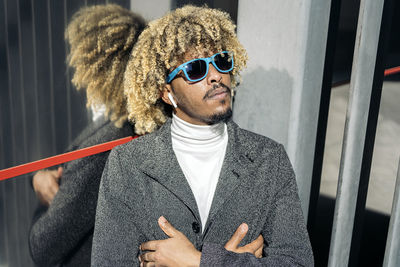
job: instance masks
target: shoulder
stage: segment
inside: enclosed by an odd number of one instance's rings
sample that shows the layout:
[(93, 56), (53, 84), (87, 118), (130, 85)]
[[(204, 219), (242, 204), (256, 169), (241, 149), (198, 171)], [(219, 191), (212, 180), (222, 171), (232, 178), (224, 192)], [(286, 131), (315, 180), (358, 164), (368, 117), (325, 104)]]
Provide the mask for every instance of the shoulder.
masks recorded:
[(136, 138), (124, 144), (114, 147), (111, 151), (110, 155), (111, 161), (117, 160), (122, 167), (128, 166), (132, 167), (132, 164), (136, 165), (140, 165), (143, 161), (147, 159), (152, 155), (149, 154), (157, 154), (155, 150), (159, 149), (159, 144), (162, 143), (159, 139), (160, 139), (156, 131)]
[(242, 151), (246, 151), (246, 154), (252, 155), (257, 158), (259, 155), (263, 155), (278, 156), (285, 151), (283, 145), (272, 139), (266, 136), (261, 135), (239, 127), (237, 124), (232, 121), (228, 123), (228, 124), (228, 130), (237, 144), (240, 146)]
[[(104, 143), (125, 137), (133, 135), (133, 127), (128, 123), (124, 124), (122, 128), (118, 128), (110, 121), (105, 121), (104, 123), (98, 124), (92, 124), (87, 127), (89, 129), (84, 131), (84, 134), (81, 134), (79, 142), (74, 141), (75, 145), (72, 149), (74, 150), (81, 149)], [(110, 151), (104, 151), (106, 152), (99, 153), (89, 156), (72, 161), (64, 164), (65, 169), (69, 171), (75, 171), (80, 172), (84, 169), (96, 169), (100, 173), (101, 173)]]
[(79, 143), (79, 148), (82, 148), (95, 145), (125, 137), (134, 135), (133, 126), (127, 122), (120, 128), (116, 127), (113, 122), (108, 120), (103, 123), (94, 123), (88, 126), (91, 130), (89, 134)]

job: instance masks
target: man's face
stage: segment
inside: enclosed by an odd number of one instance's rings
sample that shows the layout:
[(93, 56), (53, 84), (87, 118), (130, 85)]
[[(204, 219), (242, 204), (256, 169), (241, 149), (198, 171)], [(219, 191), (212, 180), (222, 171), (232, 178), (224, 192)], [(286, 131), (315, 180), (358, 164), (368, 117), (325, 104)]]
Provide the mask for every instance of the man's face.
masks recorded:
[[(225, 120), (230, 117), (232, 113), (231, 106), (231, 91), (230, 89), (231, 81), (229, 73), (222, 73), (215, 69), (213, 65), (209, 63), (209, 70), (207, 76), (203, 79), (197, 82), (191, 82), (187, 80), (184, 75), (179, 75), (169, 84), (167, 86), (163, 93), (163, 97), (164, 101), (170, 104), (166, 97), (169, 90), (177, 104), (177, 108), (175, 108), (176, 115), (180, 118), (192, 124), (205, 125), (213, 124)], [(213, 56), (214, 52), (207, 53), (194, 56), (191, 52), (186, 54), (183, 61), (178, 64), (179, 65), (185, 62), (196, 58)]]

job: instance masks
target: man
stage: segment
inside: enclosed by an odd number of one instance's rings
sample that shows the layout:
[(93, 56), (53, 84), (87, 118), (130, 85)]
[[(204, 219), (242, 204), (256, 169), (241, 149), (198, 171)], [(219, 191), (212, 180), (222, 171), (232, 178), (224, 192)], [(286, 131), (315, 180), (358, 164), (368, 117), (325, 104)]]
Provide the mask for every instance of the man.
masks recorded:
[[(186, 6), (170, 13), (160, 19), (150, 23), (140, 36), (125, 73), (124, 86), (128, 104), (129, 119), (135, 122), (135, 131), (141, 133), (151, 133), (112, 150), (104, 170), (100, 187), (92, 254), (92, 266), (162, 266), (313, 266), (313, 257), (300, 205), (294, 174), (283, 146), (267, 138), (241, 129), (231, 119), (231, 87), (236, 86), (239, 72), (246, 64), (246, 52), (237, 39), (234, 26), (226, 13), (208, 8)], [(258, 258), (250, 253), (242, 253), (236, 245), (247, 244), (261, 234), (264, 239), (263, 258)], [(226, 244), (231, 234), (238, 227), (248, 234), (239, 242)], [(170, 110), (173, 106), (172, 119), (168, 117)]]
[[(127, 120), (126, 101), (123, 94), (122, 79), (130, 52), (139, 34), (146, 25), (142, 18), (128, 10), (116, 5), (101, 5), (83, 8), (75, 15), (66, 30), (66, 38), (70, 45), (69, 65), (75, 68), (73, 83), (79, 88), (85, 88), (88, 106), (104, 115), (97, 119), (82, 132), (72, 143), (69, 150), (74, 150), (129, 136), (134, 135), (133, 127)], [(55, 170), (41, 170), (35, 174), (32, 181), (34, 189), (42, 204), (38, 209), (34, 217), (29, 237), (30, 250), (33, 261), (39, 266), (90, 266), (91, 252), (97, 198), (101, 175), (108, 156), (109, 151), (70, 162)], [(118, 39), (106, 38), (112, 34), (117, 35)]]

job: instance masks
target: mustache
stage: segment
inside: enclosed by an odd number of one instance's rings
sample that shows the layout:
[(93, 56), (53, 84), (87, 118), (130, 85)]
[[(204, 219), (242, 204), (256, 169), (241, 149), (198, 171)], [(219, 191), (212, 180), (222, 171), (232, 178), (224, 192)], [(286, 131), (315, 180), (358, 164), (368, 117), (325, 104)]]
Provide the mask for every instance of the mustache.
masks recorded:
[(214, 84), (212, 88), (206, 92), (203, 98), (203, 100), (204, 100), (211, 97), (217, 89), (222, 88), (226, 89), (225, 90), (221, 92), (225, 92), (229, 93), (231, 92), (231, 88), (223, 83), (217, 83), (219, 84)]

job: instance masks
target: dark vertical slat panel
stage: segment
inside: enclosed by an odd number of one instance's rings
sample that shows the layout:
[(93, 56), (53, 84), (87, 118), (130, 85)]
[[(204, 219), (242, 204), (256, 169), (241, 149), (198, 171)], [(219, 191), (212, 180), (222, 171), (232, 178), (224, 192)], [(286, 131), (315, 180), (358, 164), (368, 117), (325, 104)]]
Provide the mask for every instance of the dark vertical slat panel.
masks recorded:
[(39, 132), (40, 144), (42, 151), (42, 157), (46, 157), (55, 154), (55, 147), (51, 145), (55, 142), (52, 133), (51, 119), (50, 77), (51, 70), (49, 64), (49, 43), (48, 26), (47, 1), (33, 1), (34, 19), (34, 29), (36, 36), (35, 40), (37, 72), (38, 105), (39, 119), (40, 124), (39, 127)]
[[(10, 139), (11, 137), (9, 131), (9, 120), (8, 91), (8, 64), (6, 50), (6, 14), (5, 12), (6, 0), (0, 0), (0, 126), (0, 136), (1, 140), (0, 153), (0, 168), (4, 168), (10, 165), (8, 163), (12, 156), (7, 154), (8, 151), (12, 151), (9, 148), (11, 142)], [(8, 262), (8, 234), (7, 221), (5, 191), (6, 190), (5, 183), (0, 183), (0, 264), (6, 266)]]
[(8, 102), (9, 97), (8, 96), (8, 64), (6, 50), (6, 31), (5, 27), (6, 23), (5, 17), (5, 11), (4, 9), (5, 5), (4, 0), (0, 0), (0, 122), (1, 127), (0, 134), (1, 142), (0, 151), (1, 155), (0, 160), (0, 168), (4, 168), (8, 166), (8, 162), (12, 156), (10, 155), (6, 156), (7, 147), (10, 143), (10, 134), (8, 134), (9, 127), (9, 119), (5, 116), (9, 117)]
[(61, 153), (68, 147), (68, 124), (66, 123), (68, 120), (67, 103), (67, 95), (66, 86), (67, 82), (66, 77), (65, 51), (64, 32), (64, 21), (63, 12), (64, 5), (63, 1), (49, 1), (49, 10), (51, 29), (52, 42), (51, 45), (52, 72), (54, 93), (54, 107), (53, 112), (56, 119), (55, 121), (56, 153)]
[[(394, 6), (394, 0), (385, 0), (384, 2), (381, 26), (379, 36), (379, 41), (377, 51), (372, 88), (368, 117), (361, 169), (357, 200), (353, 230), (353, 234), (351, 242), (349, 266), (357, 266), (360, 259), (363, 255), (359, 255), (363, 231), (363, 227), (365, 215), (365, 208), (368, 191), (369, 180), (377, 126), (384, 75), (386, 59), (388, 52), (390, 37), (392, 17)], [(382, 256), (382, 260), (384, 253), (384, 247), (379, 252)], [(384, 231), (387, 232), (387, 227)]]
[[(8, 126), (10, 130), (9, 132), (10, 136), (10, 145), (6, 150), (8, 160), (7, 168), (15, 164), (17, 156), (16, 153), (16, 149), (15, 140), (16, 138), (14, 130), (15, 129), (14, 125), (15, 121), (14, 106), (14, 101), (13, 97), (12, 92), (15, 87), (15, 82), (12, 78), (12, 74), (13, 72), (12, 67), (10, 61), (14, 60), (11, 55), (10, 48), (10, 32), (15, 34), (17, 32), (15, 28), (15, 24), (11, 23), (9, 19), (10, 14), (8, 6), (7, 0), (5, 0), (4, 4), (5, 16), (5, 47), (7, 67), (7, 81), (8, 79), (7, 89), (8, 95), (7, 93), (8, 106), (6, 101), (5, 106), (9, 107), (6, 113), (4, 113), (8, 115)], [(15, 41), (16, 37), (11, 35), (11, 39)]]
[[(34, 52), (33, 45), (34, 41), (32, 27), (32, 8), (30, 0), (18, 0), (19, 6), (20, 44), (21, 72), (22, 78), (21, 82), (25, 101), (23, 105), (25, 114), (24, 119), (25, 132), (24, 137), (26, 139), (25, 146), (26, 156), (23, 162), (36, 160), (40, 158), (40, 151), (38, 131), (39, 126), (37, 108), (37, 103), (35, 100), (35, 91), (33, 87), (35, 80)], [(32, 266), (33, 264), (29, 253), (28, 238), (31, 220), (34, 208), (35, 198), (32, 194), (31, 182), (30, 175), (24, 175), (20, 180), (22, 184), (18, 189), (18, 212), (20, 233), (19, 237), (21, 246), (21, 262), (22, 266)]]
[[(15, 195), (17, 207), (17, 226), (19, 230), (18, 233), (18, 247), (21, 266), (27, 266), (29, 257), (27, 244), (26, 240), (27, 240), (29, 225), (27, 198), (26, 175), (15, 181), (16, 185), (16, 195)], [(20, 88), (19, 89), (19, 97), (21, 100), (19, 108), (21, 112), (21, 124), (22, 128), (16, 129), (16, 131), (22, 131), (22, 140), (20, 140), (23, 146), (23, 154), (18, 160), (18, 162), (26, 162), (28, 158), (27, 142), (26, 111), (26, 99), (24, 81), (24, 72), (22, 40), (22, 26), (20, 10), (21, 10), (20, 3), (21, 0), (16, 0), (18, 33), (18, 65), (19, 72), (15, 74), (19, 79)]]
[(18, 35), (18, 72), (14, 74), (19, 81), (19, 96), (17, 92), (17, 96), (20, 100), (20, 106), (17, 108), (20, 109), (21, 114), (20, 118), (21, 118), (20, 128), (15, 129), (18, 131), (22, 131), (22, 140), (18, 141), (22, 143), (22, 150), (23, 154), (18, 159), (19, 162), (26, 162), (27, 154), (27, 141), (26, 118), (26, 111), (25, 107), (26, 103), (25, 98), (25, 89), (23, 79), (24, 81), (24, 72), (22, 54), (22, 44), (21, 21), (19, 0), (15, 0), (16, 6), (17, 23)]
[(88, 0), (87, 4), (90, 5), (96, 5), (105, 4), (106, 0)]
[[(68, 72), (65, 67), (65, 49), (63, 37), (64, 27), (67, 23), (67, 18), (81, 6), (82, 2), (77, 0), (65, 2), (22, 0), (0, 0), (1, 9), (0, 42), (0, 121), (1, 125), (0, 144), (0, 167), (4, 168), (50, 155), (65, 149), (66, 144), (87, 124), (87, 115), (85, 105), (84, 91), (78, 92), (68, 85), (70, 77), (63, 76)], [(0, 233), (1, 237), (0, 246), (0, 263), (9, 266), (33, 266), (29, 253), (27, 239), (32, 213), (36, 198), (30, 186), (30, 179), (27, 175), (0, 182), (0, 189)], [(60, 139), (56, 139), (53, 129), (71, 133), (63, 136), (59, 135)], [(69, 12), (64, 10), (67, 6), (71, 7)], [(51, 111), (51, 106), (59, 108)], [(70, 104), (67, 100), (70, 92)], [(69, 118), (70, 124), (65, 123)], [(54, 121), (61, 121), (55, 125)], [(68, 107), (72, 112), (67, 112)]]
[[(34, 150), (30, 155), (33, 157), (30, 159), (37, 159), (42, 158), (43, 153), (42, 146), (40, 143), (40, 125), (39, 121), (40, 115), (39, 113), (38, 86), (37, 57), (36, 42), (35, 14), (34, 9), (34, 0), (29, 0), (30, 5), (31, 21), (30, 29), (32, 34), (32, 90), (33, 94), (31, 98), (31, 103), (33, 106), (32, 110), (32, 114), (35, 114), (35, 129), (34, 133), (35, 137), (34, 141), (36, 145)], [(31, 218), (35, 209), (37, 205), (36, 197), (32, 189), (29, 193), (30, 204)], [(33, 144), (33, 138), (31, 142)]]
[(26, 142), (27, 150), (26, 148), (27, 161), (36, 160), (40, 158), (39, 132), (38, 130), (39, 126), (37, 102), (37, 92), (36, 71), (35, 47), (33, 27), (33, 18), (31, 0), (19, 0), (20, 25), (21, 31), (21, 68), (21, 72), (23, 75), (22, 83), (24, 90), (24, 96), (25, 122), (27, 134), (26, 135), (27, 140)]
[(0, 224), (1, 222), (0, 235), (1, 238), (0, 243), (0, 264), (4, 266), (7, 266), (8, 262), (9, 246), (7, 240), (8, 242), (8, 231), (9, 233), (7, 226), (8, 226), (7, 222), (6, 211), (7, 208), (6, 203), (6, 191), (5, 184), (1, 182), (0, 187)]
[(50, 105), (49, 110), (50, 112), (51, 124), (50, 128), (52, 137), (52, 148), (53, 154), (57, 153), (56, 146), (56, 141), (57, 139), (55, 127), (55, 97), (54, 80), (53, 73), (54, 75), (53, 56), (53, 34), (52, 29), (53, 25), (51, 23), (51, 17), (50, 0), (47, 0), (46, 10), (47, 14), (47, 19), (48, 41), (48, 45), (49, 51), (48, 49), (49, 70), (49, 74), (48, 72), (49, 79)]
[[(14, 1), (5, 1), (6, 39), (6, 47), (8, 66), (8, 76), (9, 82), (8, 86), (9, 96), (9, 100), (10, 110), (9, 108), (12, 146), (11, 146), (13, 158), (12, 159), (12, 165), (19, 163), (19, 159), (24, 157), (23, 156), (22, 138), (23, 139), (22, 130), (18, 131), (17, 129), (22, 129), (22, 115), (19, 108), (21, 104), (20, 99), (18, 94), (20, 86), (20, 80), (18, 76), (19, 68), (18, 64), (19, 60), (18, 38), (17, 3)], [(17, 185), (21, 184), (19, 180), (15, 180), (5, 182), (5, 200), (6, 208), (5, 212), (7, 220), (7, 243), (9, 247), (8, 251), (9, 253), (8, 257), (10, 266), (20, 266), (21, 262), (20, 252), (19, 248), (20, 244), (18, 222)]]
[[(67, 115), (68, 135), (68, 143), (71, 143), (72, 139), (72, 132), (71, 128), (72, 128), (71, 107), (71, 85), (70, 81), (71, 79), (71, 75), (70, 68), (66, 67), (66, 95), (67, 99), (66, 100), (67, 104), (66, 105), (67, 111)], [(67, 0), (63, 0), (63, 14), (64, 24), (64, 28), (65, 30), (68, 24), (67, 4)], [(65, 55), (69, 55), (69, 48), (67, 44), (65, 44)]]

